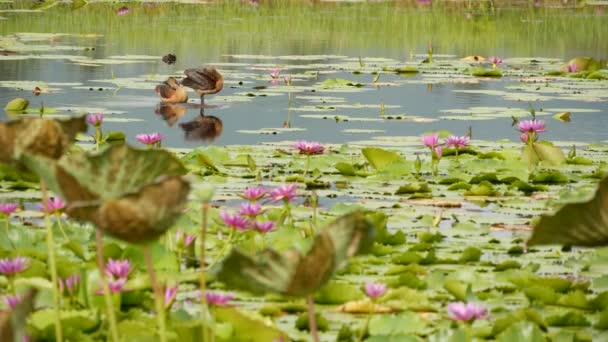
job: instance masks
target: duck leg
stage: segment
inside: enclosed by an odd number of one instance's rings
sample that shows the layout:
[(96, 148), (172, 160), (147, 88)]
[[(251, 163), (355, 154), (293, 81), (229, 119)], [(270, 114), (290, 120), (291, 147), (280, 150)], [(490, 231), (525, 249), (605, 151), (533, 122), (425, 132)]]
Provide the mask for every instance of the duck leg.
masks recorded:
[(202, 106), (203, 108), (205, 103), (204, 98), (204, 94), (200, 95), (201, 108)]

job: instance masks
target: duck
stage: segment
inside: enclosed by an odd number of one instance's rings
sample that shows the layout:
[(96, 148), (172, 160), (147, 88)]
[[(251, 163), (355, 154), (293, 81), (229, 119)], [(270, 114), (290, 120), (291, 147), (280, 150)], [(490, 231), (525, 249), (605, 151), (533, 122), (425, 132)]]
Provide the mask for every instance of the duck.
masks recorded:
[(199, 115), (191, 121), (178, 124), (184, 132), (186, 140), (193, 141), (199, 140), (200, 141), (207, 141), (212, 142), (223, 133), (223, 123), (221, 119), (215, 116), (209, 115), (203, 115)]
[(215, 94), (219, 92), (223, 89), (224, 79), (221, 73), (213, 66), (203, 67), (187, 69), (183, 72), (186, 76), (181, 82), (182, 85), (193, 89), (200, 97), (202, 107), (204, 104), (204, 96), (208, 94)]
[(170, 77), (161, 84), (156, 86), (155, 90), (157, 94), (161, 97), (161, 102), (167, 104), (184, 103), (188, 101), (188, 96), (186, 91), (179, 83), (175, 78)]

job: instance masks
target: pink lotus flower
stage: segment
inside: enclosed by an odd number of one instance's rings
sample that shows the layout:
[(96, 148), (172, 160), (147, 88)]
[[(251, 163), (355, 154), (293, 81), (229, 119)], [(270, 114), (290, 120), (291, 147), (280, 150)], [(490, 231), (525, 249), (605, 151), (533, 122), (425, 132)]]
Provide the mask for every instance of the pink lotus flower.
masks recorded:
[(117, 14), (123, 16), (121, 15), (125, 15), (129, 13), (130, 12), (130, 8), (125, 6), (122, 6), (124, 7), (120, 7), (117, 11)]
[(230, 293), (212, 292), (206, 292), (205, 295), (207, 302), (212, 305), (219, 306), (227, 306), (229, 301), (233, 299), (234, 295)]
[(25, 270), (29, 267), (29, 259), (24, 257), (16, 257), (11, 259), (7, 258), (0, 259), (0, 273), (10, 276), (15, 275), (13, 274), (19, 273)]
[(164, 301), (165, 309), (169, 309), (175, 300), (178, 290), (178, 285), (177, 285), (173, 287), (166, 287), (164, 293)]
[(252, 218), (258, 216), (264, 211), (259, 203), (242, 203), (239, 210), (239, 214), (243, 216), (247, 216)]
[(10, 296), (4, 296), (2, 299), (3, 301), (11, 310), (16, 308), (17, 305), (22, 301), (22, 297), (20, 295), (16, 295), (12, 296), (8, 295)]
[(437, 159), (437, 160), (441, 159), (442, 155), (442, 147), (440, 146), (436, 146), (433, 150), (433, 159)]
[(447, 309), (449, 315), (451, 319), (461, 321), (469, 321), (477, 319), (483, 319), (487, 318), (487, 308), (481, 305), (471, 302), (466, 303), (460, 302), (457, 302), (448, 304)]
[[(527, 132), (520, 134), (520, 141), (526, 144), (530, 143), (529, 142), (529, 136), (528, 132)], [(537, 141), (537, 137), (536, 135), (532, 135), (534, 136), (534, 142)]]
[(102, 124), (104, 118), (102, 114), (91, 114), (87, 116), (87, 120), (89, 124), (93, 126), (98, 127)]
[(196, 240), (196, 235), (192, 234), (185, 233), (180, 229), (178, 229), (176, 233), (176, 242), (178, 246), (188, 247), (189, 246)]
[(434, 147), (439, 145), (439, 135), (437, 134), (429, 134), (431, 135), (426, 135), (422, 137), (422, 141), (424, 145), (430, 148), (434, 148)]
[[(54, 198), (49, 198), (47, 202), (46, 209), (49, 213), (57, 212), (65, 208), (66, 204), (60, 198), (56, 197)], [(45, 208), (43, 204), (39, 204), (38, 206), (40, 210), (45, 211)]]
[[(123, 288), (126, 283), (127, 279), (125, 278), (120, 278), (115, 280), (113, 279), (108, 279), (108, 286), (111, 294), (112, 293), (119, 293), (123, 291)], [(96, 294), (103, 294), (104, 289), (102, 284), (102, 288), (97, 291), (96, 290)]]
[(387, 288), (386, 284), (369, 282), (365, 284), (365, 291), (367, 296), (373, 299), (383, 296), (386, 292)]
[(116, 278), (125, 278), (129, 275), (131, 264), (130, 266), (130, 261), (125, 259), (121, 260), (114, 260), (110, 258), (106, 264), (106, 274), (107, 274)]
[(270, 82), (272, 86), (279, 86), (280, 84), (280, 80), (277, 78), (272, 78)]
[(297, 142), (293, 145), (296, 149), (298, 149), (300, 154), (310, 155), (321, 154), (323, 153), (324, 149), (323, 145), (317, 142), (311, 142), (302, 140)]
[(541, 120), (538, 120), (535, 119), (531, 120), (526, 120), (520, 121), (517, 127), (519, 131), (523, 133), (527, 132), (532, 133), (537, 133), (544, 132), (545, 130), (545, 122)]
[(272, 201), (275, 202), (283, 201), (286, 203), (293, 201), (297, 195), (297, 184), (286, 184), (288, 185), (283, 185), (270, 191), (270, 197), (272, 197)]
[(271, 70), (270, 75), (273, 79), (278, 79), (280, 75), (280, 69), (276, 68)]
[(245, 191), (241, 197), (242, 197), (249, 200), (249, 201), (254, 202), (259, 200), (266, 196), (267, 192), (269, 191), (261, 187), (248, 187)]
[(58, 279), (58, 283), (60, 292), (63, 293), (66, 289), (68, 295), (72, 296), (77, 292), (80, 282), (80, 276), (76, 274), (75, 274), (68, 277), (64, 280)]
[(251, 222), (246, 218), (239, 215), (232, 215), (226, 212), (222, 211), (220, 214), (225, 224), (226, 225), (234, 229), (241, 230), (246, 230), (250, 228), (251, 224)]
[(491, 56), (493, 57), (489, 57), (488, 62), (495, 66), (501, 64), (503, 64), (503, 59), (499, 57)]
[(470, 143), (470, 138), (467, 136), (455, 136), (453, 135), (446, 138), (445, 142), (448, 147), (459, 148), (459, 149), (464, 148), (466, 148)]
[(138, 134), (136, 135), (136, 139), (140, 142), (147, 145), (151, 145), (160, 143), (165, 137), (165, 136), (158, 132), (155, 132), (151, 133), (144, 133)]
[(18, 204), (14, 203), (0, 203), (0, 213), (7, 215), (9, 215), (15, 212), (18, 206)]
[(579, 71), (577, 64), (573, 63), (566, 65), (565, 70), (569, 73), (575, 73)]
[(285, 76), (284, 77), (284, 81), (286, 85), (290, 86), (291, 84), (291, 80), (292, 80), (291, 76), (287, 75)]
[(255, 229), (256, 229), (261, 232), (264, 233), (271, 231), (274, 229), (275, 225), (273, 221), (267, 221), (259, 222), (261, 221), (256, 221), (254, 225), (255, 225)]

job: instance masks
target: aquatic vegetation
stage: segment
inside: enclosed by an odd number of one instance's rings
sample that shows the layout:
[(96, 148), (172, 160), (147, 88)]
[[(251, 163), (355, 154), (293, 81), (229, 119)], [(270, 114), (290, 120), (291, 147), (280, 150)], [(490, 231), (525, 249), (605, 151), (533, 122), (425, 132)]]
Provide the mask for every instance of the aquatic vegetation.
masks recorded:
[(469, 322), (474, 320), (487, 319), (487, 308), (479, 304), (472, 302), (454, 302), (447, 305), (447, 310), (451, 319), (461, 321)]
[(220, 306), (225, 306), (229, 305), (229, 303), (234, 297), (234, 295), (230, 293), (214, 292), (206, 292), (205, 295), (207, 302), (211, 304), (211, 305)]
[(365, 284), (365, 291), (367, 296), (374, 299), (382, 296), (386, 293), (387, 289), (387, 288), (386, 284), (369, 282)]

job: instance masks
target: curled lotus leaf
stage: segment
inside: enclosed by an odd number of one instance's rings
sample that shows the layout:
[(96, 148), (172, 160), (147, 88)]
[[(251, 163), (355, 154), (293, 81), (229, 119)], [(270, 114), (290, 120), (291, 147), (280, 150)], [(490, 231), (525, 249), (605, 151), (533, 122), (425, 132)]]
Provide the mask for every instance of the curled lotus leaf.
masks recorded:
[(77, 133), (86, 131), (87, 127), (85, 117), (78, 117), (65, 120), (56, 120), (37, 118), (24, 118), (13, 121), (0, 123), (0, 163), (15, 164), (22, 154), (38, 155), (52, 159), (59, 159), (68, 146), (72, 144)]
[(357, 211), (345, 215), (337, 219), (324, 228), (322, 232), (316, 236), (308, 253), (304, 255), (297, 251), (290, 251), (282, 253), (268, 248), (254, 256), (248, 255), (235, 248), (222, 262), (217, 271), (218, 279), (230, 286), (255, 293), (270, 292), (293, 296), (304, 296), (312, 293), (322, 287), (340, 267), (344, 265), (349, 257), (367, 252), (374, 240), (375, 229), (362, 212)]
[(173, 223), (183, 210), (190, 188), (189, 183), (180, 176), (187, 171), (178, 159), (169, 152), (162, 150), (140, 150), (124, 145), (115, 145), (97, 153), (86, 152), (73, 153), (54, 162), (46, 158), (25, 155), (22, 159), (29, 168), (36, 171), (47, 183), (50, 189), (57, 193), (68, 202), (66, 213), (76, 219), (93, 223), (101, 230), (111, 235), (129, 242), (136, 243), (152, 240), (163, 234)]
[(604, 178), (600, 183), (598, 188), (593, 198), (585, 202), (567, 204), (560, 209), (553, 215), (543, 215), (538, 223), (534, 227), (533, 233), (527, 243), (529, 245), (554, 244), (585, 246), (604, 246), (608, 245), (608, 178)]

